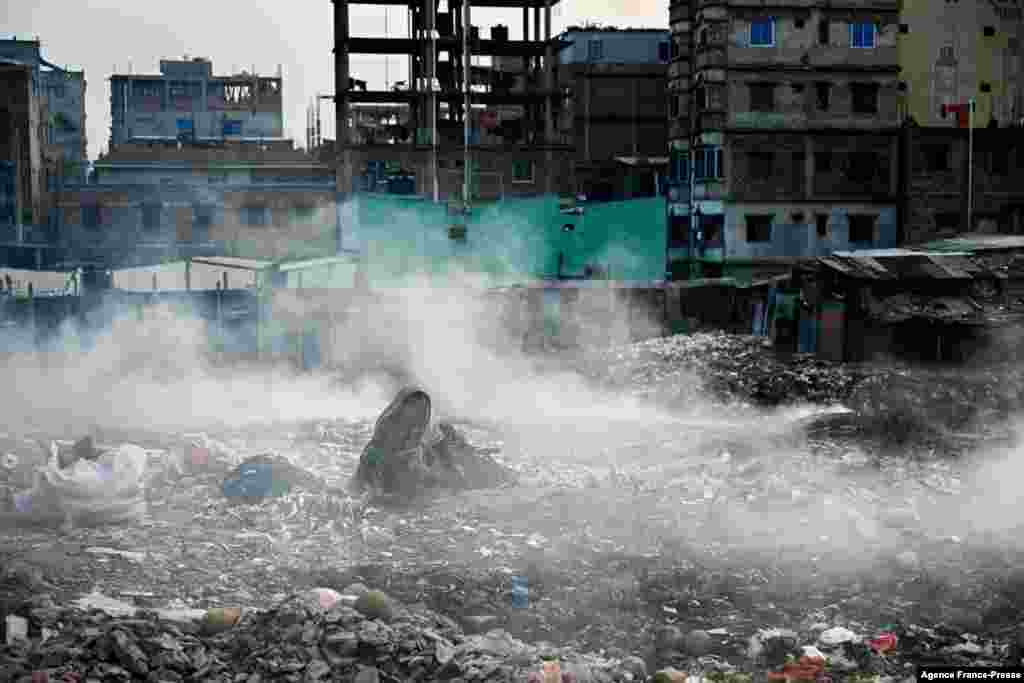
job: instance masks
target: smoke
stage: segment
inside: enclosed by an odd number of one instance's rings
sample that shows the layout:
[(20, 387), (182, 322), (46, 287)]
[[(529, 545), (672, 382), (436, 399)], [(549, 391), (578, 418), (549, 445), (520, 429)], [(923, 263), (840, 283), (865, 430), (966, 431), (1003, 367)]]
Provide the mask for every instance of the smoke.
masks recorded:
[[(166, 304), (103, 311), (113, 321), (88, 345), (80, 345), (81, 331), (67, 323), (51, 353), (9, 355), (0, 367), (0, 380), (18, 399), (6, 402), (3, 420), (9, 429), (33, 428), (70, 437), (97, 426), (170, 432), (342, 418), (373, 420), (403, 381), (420, 384), (435, 398), (436, 416), (493, 428), (503, 441), (504, 458), (532, 473), (532, 464), (567, 473), (563, 483), (574, 484), (588, 472), (598, 479), (598, 493), (578, 488), (579, 497), (561, 502), (559, 519), (614, 537), (640, 552), (644, 543), (682, 543), (705, 548), (719, 541), (773, 559), (788, 553), (815, 560), (819, 569), (847, 573), (925, 543), (995, 532), (1019, 543), (1021, 522), (1014, 485), (1021, 471), (1016, 452), (992, 453), (962, 469), (897, 464), (893, 470), (872, 468), (870, 455), (853, 449), (841, 460), (812, 454), (800, 439), (797, 421), (823, 407), (726, 413), (697, 390), (688, 406), (671, 410), (596, 384), (561, 362), (570, 352), (543, 362), (527, 349), (531, 331), (525, 323), (526, 291), (499, 296), (490, 291), (495, 277), (456, 268), (409, 277), (402, 285), (362, 296), (349, 289), (323, 294), (287, 289), (274, 294), (274, 317), (294, 331), (318, 320), (326, 367), (308, 374), (268, 362), (222, 362), (211, 351), (212, 327), (190, 308)], [(581, 291), (580, 312), (606, 340), (623, 342), (622, 331), (660, 325), (656, 309), (632, 313), (612, 288)], [(551, 524), (542, 505), (514, 506), (520, 521), (542, 528)], [(614, 469), (634, 476), (636, 492), (606, 483)], [(507, 494), (512, 502), (531, 500), (531, 477), (524, 477), (524, 488)], [(672, 381), (699, 387), (697, 376), (675, 372)], [(508, 241), (503, 252), (511, 262), (521, 259), (516, 242)], [(956, 481), (956, 489), (942, 492), (940, 481)], [(508, 503), (490, 500), (496, 515)]]

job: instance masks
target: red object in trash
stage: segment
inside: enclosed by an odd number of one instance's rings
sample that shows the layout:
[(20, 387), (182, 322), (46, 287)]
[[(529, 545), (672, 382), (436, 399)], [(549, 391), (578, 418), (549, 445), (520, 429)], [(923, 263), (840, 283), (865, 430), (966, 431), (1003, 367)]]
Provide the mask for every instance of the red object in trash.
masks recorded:
[(885, 653), (895, 649), (897, 645), (898, 639), (896, 635), (892, 633), (884, 633), (877, 638), (869, 641), (870, 646), (879, 653)]
[(189, 453), (188, 461), (192, 467), (205, 467), (209, 462), (210, 453), (209, 449), (196, 445), (192, 445), (188, 447)]

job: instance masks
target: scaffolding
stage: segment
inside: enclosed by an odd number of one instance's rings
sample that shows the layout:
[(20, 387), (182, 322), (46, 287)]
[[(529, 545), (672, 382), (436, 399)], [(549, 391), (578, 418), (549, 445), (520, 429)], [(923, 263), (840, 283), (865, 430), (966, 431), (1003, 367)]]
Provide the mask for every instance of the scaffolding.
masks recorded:
[[(355, 167), (372, 155), (368, 147), (385, 144), (403, 151), (421, 171), (419, 187), (438, 201), (440, 185), (453, 174), (439, 171), (439, 158), (463, 157), (459, 165), (465, 170), (459, 191), (464, 201), (469, 200), (471, 154), (495, 150), (545, 152), (540, 158), (550, 165), (553, 154), (572, 152), (566, 140), (556, 136), (557, 109), (562, 96), (557, 85), (557, 55), (565, 44), (552, 36), (551, 15), (557, 0), (397, 0), (334, 0), (335, 109), (340, 191), (348, 192), (357, 187)], [(405, 7), (409, 29), (405, 37), (353, 37), (350, 33), (349, 4)], [(409, 79), (385, 90), (370, 90), (350, 72), (350, 54), (401, 55), (408, 59)], [(513, 40), (506, 25), (490, 25), (488, 39), (480, 38), (480, 28), (472, 23), (470, 1), (476, 7), (522, 10), (523, 32), (520, 40)], [(376, 126), (374, 135), (367, 136), (367, 105), (376, 105), (390, 114)], [(473, 57), (489, 57), (490, 65), (474, 65)], [(379, 139), (382, 123), (389, 140)], [(551, 181), (545, 180), (544, 192), (552, 192)]]

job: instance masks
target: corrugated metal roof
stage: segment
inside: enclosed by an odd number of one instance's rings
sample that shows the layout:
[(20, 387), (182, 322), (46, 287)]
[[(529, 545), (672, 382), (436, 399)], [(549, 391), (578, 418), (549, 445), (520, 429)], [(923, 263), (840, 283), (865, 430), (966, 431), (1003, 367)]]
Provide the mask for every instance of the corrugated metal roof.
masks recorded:
[(933, 241), (922, 246), (922, 248), (931, 251), (977, 251), (1007, 249), (1024, 249), (1024, 235), (995, 235), (968, 233), (957, 237)]
[(902, 253), (879, 253), (873, 257), (854, 252), (837, 253), (817, 260), (823, 265), (837, 271), (850, 278), (871, 280), (914, 279), (971, 279), (983, 271), (961, 255), (932, 254), (903, 250)]

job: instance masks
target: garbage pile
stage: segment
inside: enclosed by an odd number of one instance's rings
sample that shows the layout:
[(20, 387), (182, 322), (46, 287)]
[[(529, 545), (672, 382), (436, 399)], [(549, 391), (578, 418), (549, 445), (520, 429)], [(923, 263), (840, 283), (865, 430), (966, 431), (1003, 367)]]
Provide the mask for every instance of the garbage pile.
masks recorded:
[[(943, 627), (930, 628), (900, 623), (879, 629), (821, 612), (807, 612), (798, 628), (762, 627), (746, 639), (740, 652), (728, 648), (729, 628), (686, 629), (664, 624), (653, 633), (652, 658), (626, 654), (584, 653), (546, 643), (527, 644), (501, 629), (468, 635), (451, 619), (419, 605), (403, 605), (385, 593), (356, 582), (340, 591), (320, 587), (295, 593), (266, 610), (219, 607), (200, 612), (173, 614), (154, 610), (57, 606), (49, 596), (38, 594), (6, 616), (0, 654), (0, 683), (23, 681), (276, 681), (348, 680), (361, 682), (454, 680), (552, 683), (684, 682), (695, 671), (716, 683), (749, 683), (753, 681), (872, 681), (888, 683), (913, 679), (915, 666), (929, 665), (993, 667), (1020, 664), (1024, 634), (1018, 629), (997, 640)], [(655, 672), (648, 662), (673, 662)]]
[(722, 333), (700, 333), (650, 339), (625, 346), (599, 350), (580, 365), (586, 375), (601, 379), (616, 388), (638, 391), (653, 398), (682, 404), (698, 394), (731, 403), (737, 400), (765, 406), (808, 402), (822, 404), (843, 402), (863, 376), (863, 372), (848, 366), (818, 359), (809, 355), (778, 356), (770, 347), (766, 347), (763, 338)]
[(903, 446), (913, 443), (927, 444), (939, 450), (957, 452), (988, 440), (1005, 442), (1011, 439), (1006, 420), (1024, 405), (1024, 372), (1016, 365), (948, 369), (913, 367), (890, 364), (859, 365), (835, 363), (804, 354), (778, 355), (762, 338), (721, 333), (704, 333), (652, 339), (621, 347), (601, 350), (578, 365), (584, 374), (606, 386), (676, 408), (711, 401), (722, 406), (764, 408), (803, 404), (844, 405), (853, 412), (839, 420), (832, 415), (813, 427), (819, 431), (856, 431), (859, 438), (882, 439), (886, 446)]
[(527, 644), (500, 630), (466, 636), (454, 621), (424, 608), (399, 604), (384, 593), (356, 583), (341, 593), (321, 587), (294, 595), (265, 611), (219, 608), (209, 609), (201, 619), (173, 619), (148, 611), (113, 615), (103, 611), (58, 606), (44, 597), (36, 598), (20, 613), (5, 618), (5, 643), (0, 652), (0, 681), (128, 681), (351, 680), (367, 683), (374, 681), (421, 681), (459, 679), (466, 681), (526, 681), (532, 673), (557, 671), (556, 682), (643, 680), (634, 673), (637, 664), (577, 653), (551, 646)]

